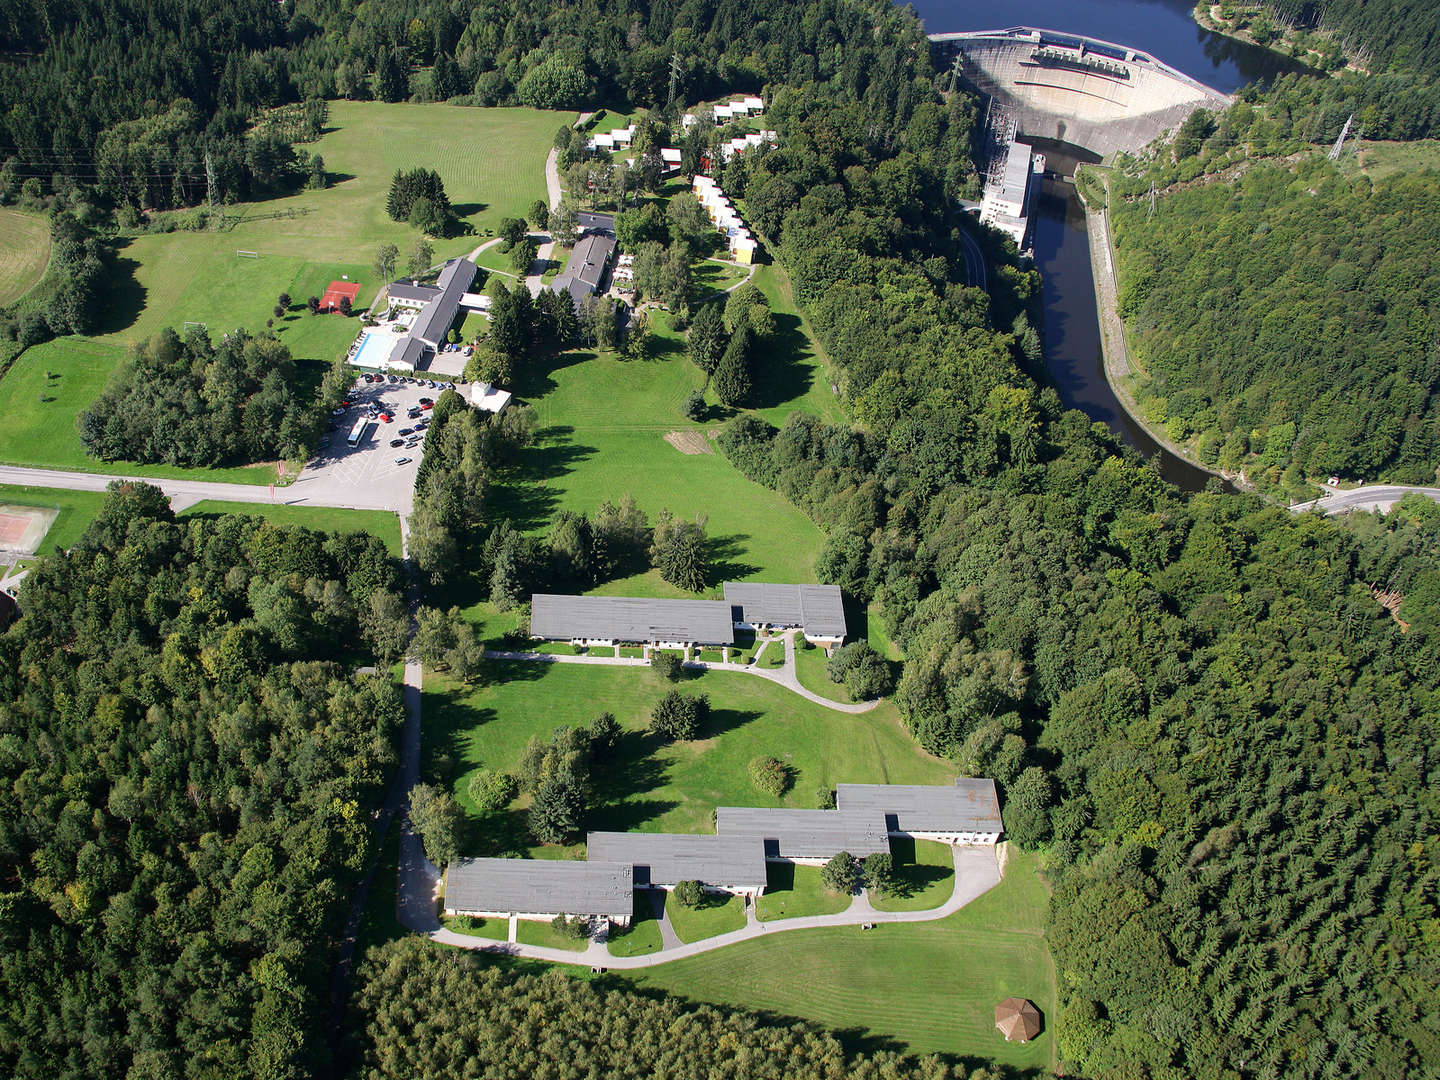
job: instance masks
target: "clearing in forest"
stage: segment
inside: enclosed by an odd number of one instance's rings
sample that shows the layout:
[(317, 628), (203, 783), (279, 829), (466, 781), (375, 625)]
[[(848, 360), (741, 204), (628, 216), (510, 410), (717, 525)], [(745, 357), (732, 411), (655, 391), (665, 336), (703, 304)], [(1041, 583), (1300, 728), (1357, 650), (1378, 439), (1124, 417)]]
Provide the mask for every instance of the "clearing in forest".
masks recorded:
[(10, 208), (0, 208), (0, 305), (8, 305), (27, 293), (42, 277), (49, 262), (51, 247), (48, 224), (42, 216)]

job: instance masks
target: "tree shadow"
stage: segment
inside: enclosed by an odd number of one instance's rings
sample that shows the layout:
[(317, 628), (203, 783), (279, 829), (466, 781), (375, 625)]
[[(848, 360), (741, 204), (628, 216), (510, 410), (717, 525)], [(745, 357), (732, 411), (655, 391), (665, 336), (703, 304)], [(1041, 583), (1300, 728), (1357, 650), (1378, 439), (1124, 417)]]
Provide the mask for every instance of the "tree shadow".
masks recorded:
[(595, 359), (597, 355), (594, 351), (583, 349), (547, 353), (527, 364), (520, 365), (520, 369), (515, 372), (511, 387), (518, 398), (534, 400), (556, 389), (558, 385), (552, 377), (555, 372)]
[(803, 396), (810, 391), (816, 373), (809, 363), (813, 358), (810, 343), (803, 330), (800, 319), (797, 315), (774, 313), (775, 331), (770, 341), (758, 346), (751, 362), (752, 388), (749, 403), (756, 408), (774, 407)]
[(700, 738), (715, 738), (737, 729), (761, 717), (763, 713), (756, 711), (722, 708), (712, 708), (700, 734)]
[(755, 565), (739, 561), (738, 557), (748, 553), (749, 534), (737, 534), (707, 537), (705, 547), (710, 570), (711, 584), (743, 579), (759, 572), (761, 568)]
[(540, 527), (551, 519), (559, 499), (559, 492), (544, 483), (573, 472), (577, 464), (597, 452), (595, 447), (568, 442), (574, 429), (568, 426), (558, 425), (541, 429), (536, 436), (536, 444), (523, 450), (505, 470), (502, 481), (495, 487), (492, 498), (497, 520), (508, 517), (520, 531), (529, 531)]
[(332, 188), (357, 179), (357, 175), (343, 172), (332, 172), (327, 168), (325, 173), (327, 184), (327, 188)]
[(451, 203), (451, 209), (454, 215), (461, 218), (468, 217), (481, 213), (488, 209), (490, 204), (482, 202), (469, 202), (465, 203)]
[[(128, 257), (118, 256), (111, 259), (107, 276), (106, 303), (94, 305), (99, 311), (92, 333), (98, 335), (118, 332), (133, 325), (146, 305), (148, 291), (134, 275), (140, 265), (139, 261)], [(115, 241), (113, 246), (117, 252), (132, 243), (127, 237)]]

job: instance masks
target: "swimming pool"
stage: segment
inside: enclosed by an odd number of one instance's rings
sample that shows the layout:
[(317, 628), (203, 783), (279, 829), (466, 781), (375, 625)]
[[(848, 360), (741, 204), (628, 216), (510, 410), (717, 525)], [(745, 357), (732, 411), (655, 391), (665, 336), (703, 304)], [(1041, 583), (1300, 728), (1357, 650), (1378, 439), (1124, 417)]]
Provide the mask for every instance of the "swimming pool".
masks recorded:
[(379, 335), (372, 333), (365, 333), (362, 338), (360, 347), (350, 360), (351, 364), (356, 366), (380, 369), (385, 367), (395, 344), (395, 339), (387, 335)]

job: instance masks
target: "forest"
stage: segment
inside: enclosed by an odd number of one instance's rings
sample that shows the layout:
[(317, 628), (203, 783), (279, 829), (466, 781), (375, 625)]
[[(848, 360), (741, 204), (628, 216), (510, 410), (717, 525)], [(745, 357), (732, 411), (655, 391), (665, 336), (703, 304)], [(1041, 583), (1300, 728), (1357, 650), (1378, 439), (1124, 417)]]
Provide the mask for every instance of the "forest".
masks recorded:
[(1148, 378), (1139, 392), (1143, 410), (1174, 441), (1193, 439), (1201, 461), (1252, 477), (1269, 488), (1302, 491), (1304, 479), (1334, 475), (1349, 479), (1434, 485), (1440, 461), (1440, 284), (1431, 264), (1440, 231), (1440, 173), (1400, 173), (1373, 183), (1366, 175), (1349, 177), (1319, 156), (1289, 167), (1281, 163), (1256, 165), (1234, 183), (1202, 183), (1165, 194), (1152, 217), (1144, 197), (1116, 200), (1111, 210), (1121, 287), (1119, 305), (1132, 351)]
[(372, 858), (372, 818), (395, 760), (394, 741), (402, 715), (399, 693), (386, 678), (353, 674), (361, 636), (357, 613), (399, 584), (399, 568), (380, 540), (362, 534), (326, 535), (237, 516), (176, 522), (164, 494), (149, 485), (115, 483), (92, 526), (70, 552), (45, 555), (32, 569), (23, 592), (24, 615), (0, 639), (0, 936), (0, 1071), (18, 1078), (313, 1076), (329, 1054), (322, 1024), (331, 953), (357, 877)]
[(76, 418), (81, 440), (88, 452), (102, 460), (127, 460), (183, 466), (209, 466), (294, 458), (313, 445), (321, 424), (321, 396), (309, 391), (284, 345), (267, 332), (255, 337), (239, 329), (214, 345), (203, 327), (194, 327), (183, 340), (169, 327), (134, 347), (101, 396)]

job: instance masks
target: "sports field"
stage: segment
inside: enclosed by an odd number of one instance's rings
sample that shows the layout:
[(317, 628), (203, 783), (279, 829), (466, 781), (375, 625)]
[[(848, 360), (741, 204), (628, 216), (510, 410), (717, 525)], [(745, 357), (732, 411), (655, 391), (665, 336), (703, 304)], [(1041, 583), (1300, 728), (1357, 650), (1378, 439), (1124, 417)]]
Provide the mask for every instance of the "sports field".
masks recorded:
[(51, 245), (48, 225), (44, 217), (10, 208), (0, 208), (0, 306), (10, 304), (30, 290), (42, 278), (49, 261)]
[[(664, 991), (689, 1000), (726, 1004), (816, 1022), (839, 1032), (854, 1049), (889, 1046), (911, 1052), (983, 1057), (1020, 1068), (1053, 1069), (1053, 1031), (1057, 1016), (1055, 979), (1043, 931), (1048, 898), (1033, 856), (1012, 855), (1001, 884), (946, 920), (912, 924), (882, 924), (867, 932), (854, 927), (779, 933), (694, 957), (619, 975), (641, 988)], [(1008, 1043), (994, 1027), (993, 1007), (1008, 996), (1028, 997), (1040, 1008), (1045, 1026), (1039, 1037), (1027, 1044)]]
[[(671, 686), (649, 669), (514, 661), (489, 663), (476, 687), (464, 689), (438, 675), (426, 675), (423, 705), (426, 767), (440, 771), (453, 768), (455, 795), (469, 809), (468, 780), (479, 767), (514, 771), (526, 741), (533, 735), (546, 739), (560, 725), (582, 726), (604, 711), (612, 712), (626, 732), (614, 759), (596, 770), (588, 827), (599, 829), (695, 832), (713, 832), (712, 810), (718, 805), (816, 807), (816, 789), (841, 782), (948, 783), (955, 775), (954, 766), (921, 751), (902, 726), (892, 705), (855, 716), (835, 713), (764, 680), (740, 673), (712, 672), (681, 682), (684, 693), (705, 692), (711, 700), (712, 717), (699, 740), (663, 745), (648, 733), (649, 711)], [(472, 854), (526, 854), (533, 850), (524, 826), (524, 798), (474, 832)], [(795, 770), (795, 783), (779, 801), (754, 788), (747, 764), (761, 754), (776, 756)]]

